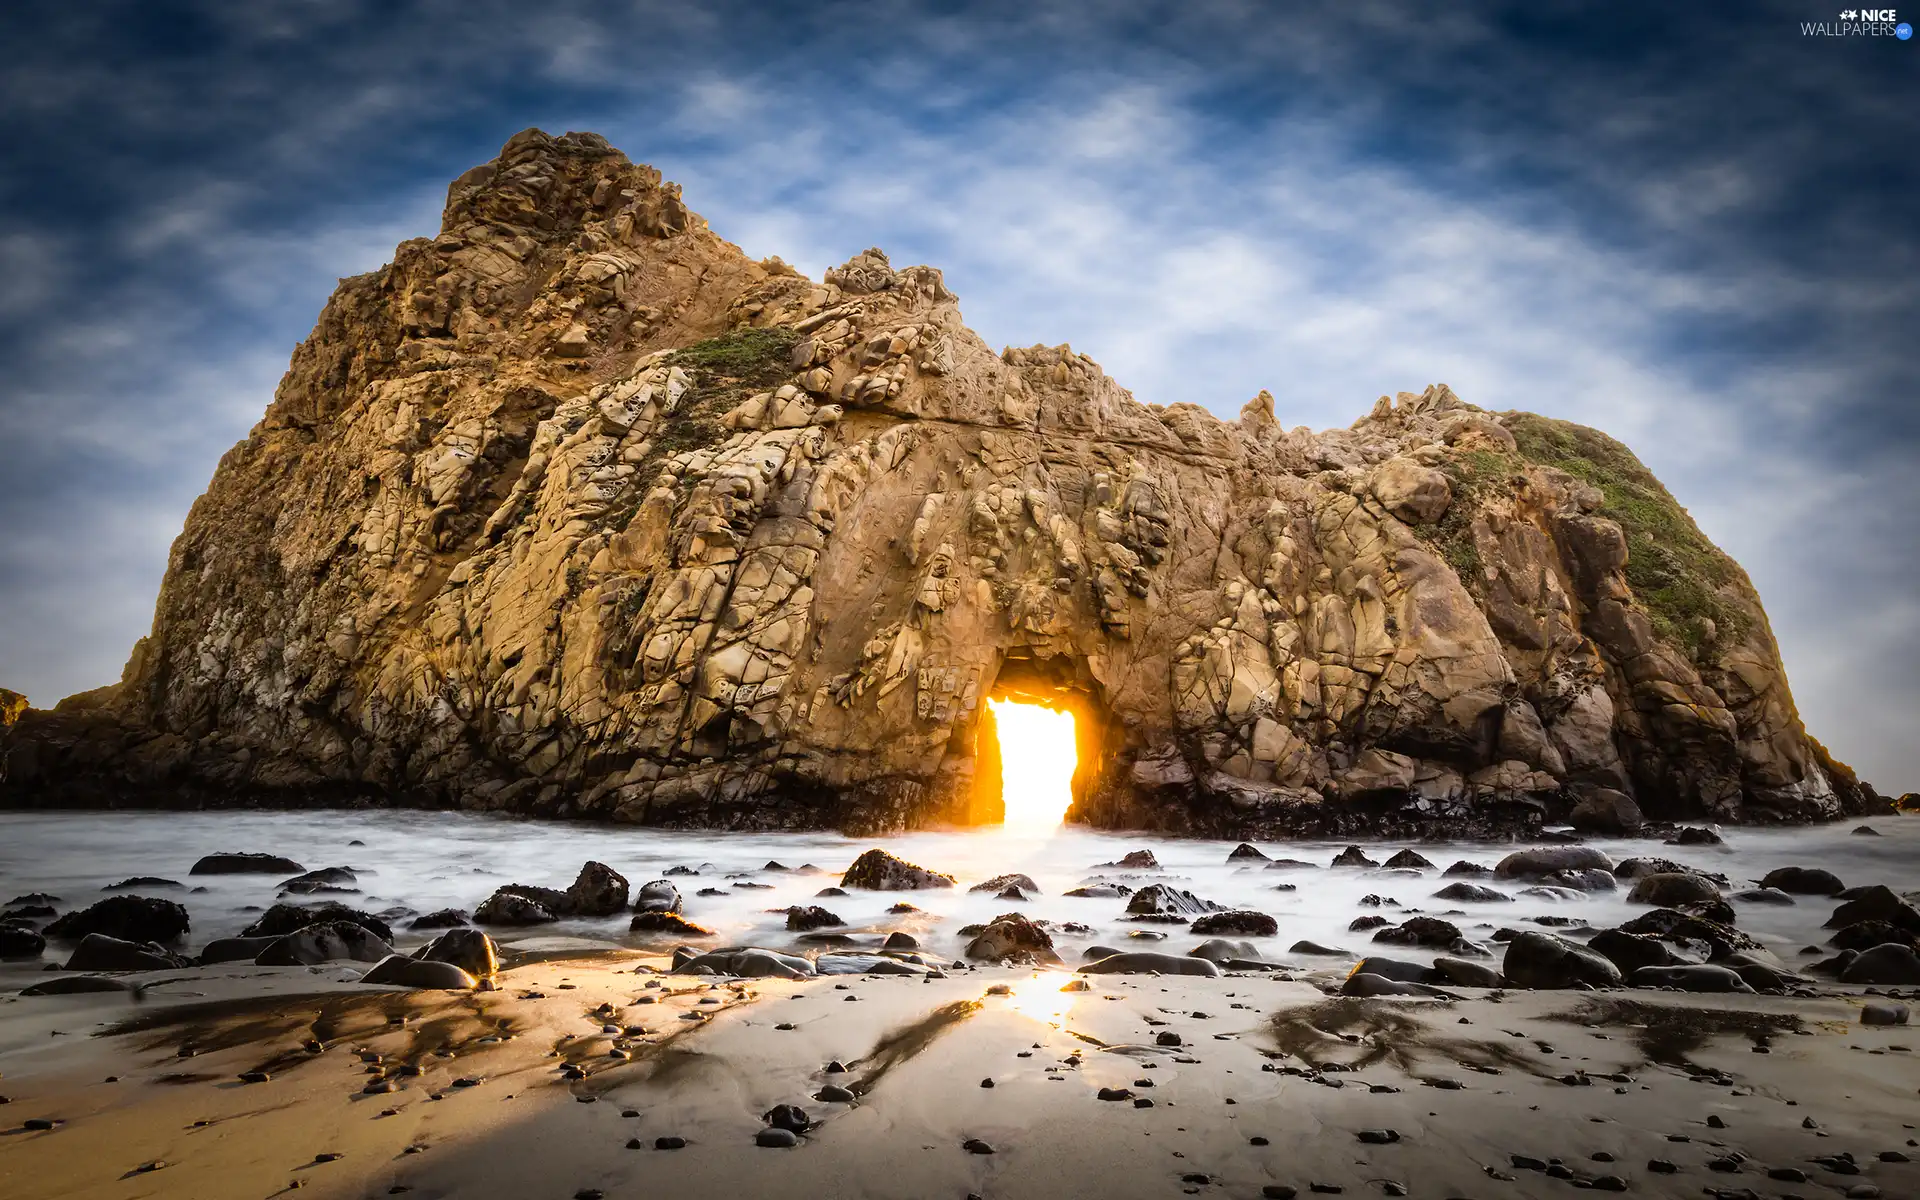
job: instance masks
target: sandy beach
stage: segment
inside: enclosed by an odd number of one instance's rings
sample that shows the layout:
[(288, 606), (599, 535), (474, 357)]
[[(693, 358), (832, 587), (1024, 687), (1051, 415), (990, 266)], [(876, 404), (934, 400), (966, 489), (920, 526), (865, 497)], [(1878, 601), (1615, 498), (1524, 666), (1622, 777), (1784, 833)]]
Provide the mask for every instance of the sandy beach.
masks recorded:
[[(1860, 995), (1716, 997), (1645, 991), (1459, 992), (1459, 1001), (1332, 998), (1342, 973), (1177, 978), (962, 966), (939, 977), (851, 976), (737, 982), (667, 974), (669, 960), (561, 940), (525, 944), (490, 992), (405, 991), (354, 984), (355, 967), (265, 968), (248, 964), (144, 973), (144, 992), (0, 999), (0, 1193), (12, 1198), (478, 1196), (1121, 1197), (1162, 1195), (1532, 1197), (1585, 1187), (1675, 1198), (1744, 1187), (1761, 1196), (1919, 1195), (1920, 1078), (1911, 1028), (1862, 1025)], [(803, 1108), (811, 1124), (791, 1149), (755, 1145), (773, 1108)], [(816, 1099), (830, 1085), (853, 1099)]]

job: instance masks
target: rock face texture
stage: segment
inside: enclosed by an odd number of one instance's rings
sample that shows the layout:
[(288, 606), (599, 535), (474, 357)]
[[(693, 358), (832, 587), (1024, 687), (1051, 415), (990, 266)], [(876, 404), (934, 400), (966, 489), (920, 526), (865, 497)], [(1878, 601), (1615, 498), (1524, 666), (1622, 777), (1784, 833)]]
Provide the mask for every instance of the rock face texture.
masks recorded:
[(1882, 802), (1804, 732), (1754, 590), (1629, 451), (1596, 431), (1529, 414), (1481, 412), (1441, 385), (1382, 399), (1349, 429), (1284, 428), (1265, 392), (1228, 422), (1193, 404), (1145, 405), (1067, 346), (993, 351), (965, 327), (939, 272), (866, 251), (817, 281), (721, 241), (652, 168), (633, 164), (595, 135), (528, 132), (451, 185), (440, 235), (401, 244), (389, 267), (341, 282), (256, 429), (226, 455), (174, 546), (151, 635), (137, 644), (121, 682), (7, 724), (4, 800), (10, 803), (409, 803), (686, 826), (891, 828), (999, 818), (988, 696), (1036, 697), (1076, 712), (1082, 753), (1070, 821), (1215, 834), (1524, 828), (1604, 790), (1629, 798), (1646, 819), (1808, 820), (1877, 808)]

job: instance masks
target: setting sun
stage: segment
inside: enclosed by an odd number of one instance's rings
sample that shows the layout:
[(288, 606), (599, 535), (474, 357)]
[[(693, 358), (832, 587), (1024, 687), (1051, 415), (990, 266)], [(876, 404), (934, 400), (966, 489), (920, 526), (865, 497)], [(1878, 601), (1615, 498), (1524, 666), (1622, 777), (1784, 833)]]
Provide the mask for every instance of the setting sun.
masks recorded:
[(1039, 832), (1059, 827), (1072, 800), (1071, 783), (1077, 760), (1075, 721), (1071, 713), (1009, 700), (989, 699), (999, 738), (1006, 828)]

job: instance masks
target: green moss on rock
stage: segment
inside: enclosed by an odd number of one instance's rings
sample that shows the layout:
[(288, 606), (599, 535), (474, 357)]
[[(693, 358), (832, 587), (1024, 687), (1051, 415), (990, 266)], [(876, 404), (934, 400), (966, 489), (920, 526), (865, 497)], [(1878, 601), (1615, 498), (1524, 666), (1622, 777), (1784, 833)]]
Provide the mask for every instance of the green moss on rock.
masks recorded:
[(1625, 445), (1592, 428), (1528, 413), (1506, 413), (1501, 419), (1515, 437), (1520, 454), (1529, 462), (1555, 467), (1599, 489), (1605, 499), (1597, 514), (1619, 523), (1628, 541), (1627, 580), (1662, 640), (1682, 646), (1697, 658), (1707, 642), (1707, 621), (1711, 620), (1722, 638), (1737, 639), (1747, 631), (1749, 619), (1744, 607), (1729, 596), (1751, 588), (1737, 564), (1708, 540), (1681, 505)]

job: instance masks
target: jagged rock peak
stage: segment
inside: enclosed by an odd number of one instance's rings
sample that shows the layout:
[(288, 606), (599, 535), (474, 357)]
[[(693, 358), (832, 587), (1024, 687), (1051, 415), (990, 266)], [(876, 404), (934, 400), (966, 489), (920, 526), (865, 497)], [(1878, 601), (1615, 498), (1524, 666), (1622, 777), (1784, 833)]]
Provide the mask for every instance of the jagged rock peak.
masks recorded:
[(263, 798), (435, 804), (685, 826), (895, 828), (998, 816), (991, 695), (1038, 696), (1076, 712), (1086, 765), (1070, 817), (1087, 823), (1247, 836), (1399, 830), (1459, 834), (1528, 828), (1594, 794), (1628, 798), (1649, 818), (1813, 819), (1880, 803), (1801, 728), (1765, 615), (1749, 583), (1626, 448), (1593, 430), (1529, 414), (1483, 412), (1440, 384), (1382, 399), (1346, 430), (1285, 429), (1264, 391), (1227, 422), (1195, 403), (1143, 404), (1071, 346), (991, 349), (966, 327), (940, 273), (866, 249), (815, 282), (776, 258), (754, 263), (687, 208), (677, 188), (591, 134), (524, 132), (451, 186), (440, 234), (403, 243), (387, 267), (340, 283), (257, 427), (225, 457), (174, 547), (151, 634), (135, 647), (122, 682), (6, 726), (8, 802), (218, 802)]

